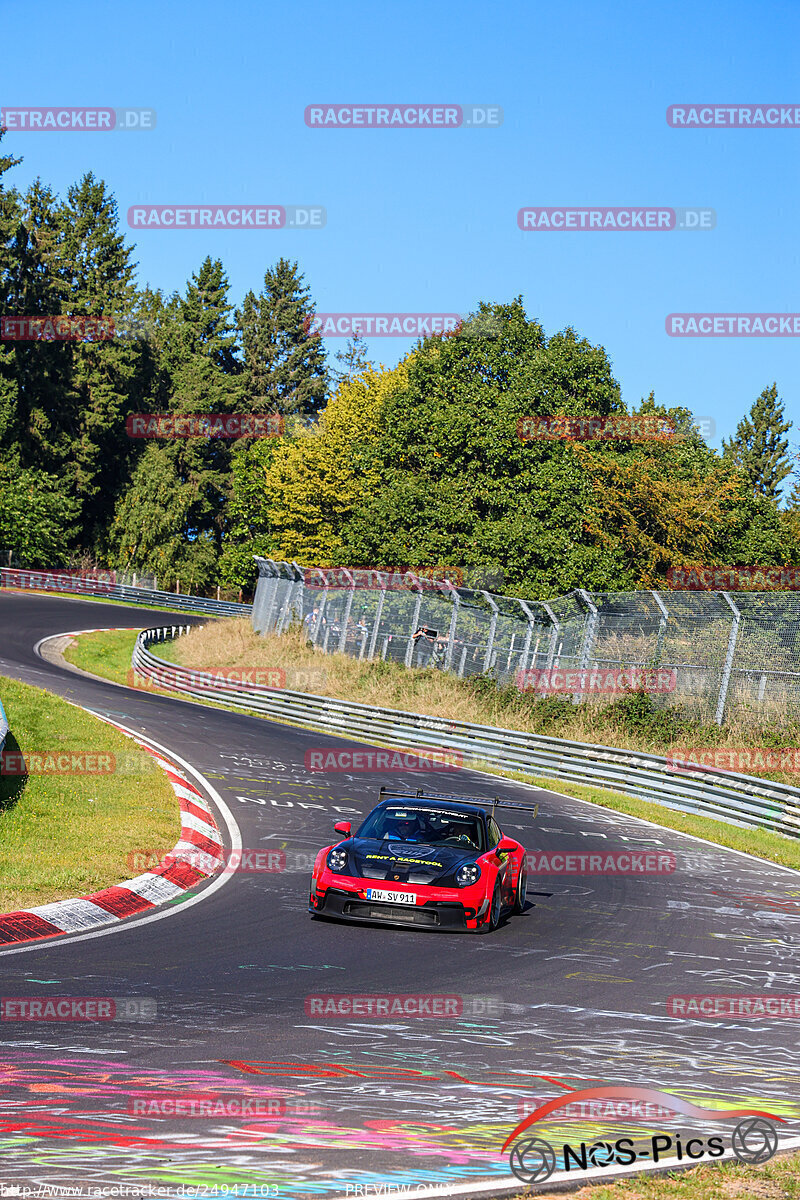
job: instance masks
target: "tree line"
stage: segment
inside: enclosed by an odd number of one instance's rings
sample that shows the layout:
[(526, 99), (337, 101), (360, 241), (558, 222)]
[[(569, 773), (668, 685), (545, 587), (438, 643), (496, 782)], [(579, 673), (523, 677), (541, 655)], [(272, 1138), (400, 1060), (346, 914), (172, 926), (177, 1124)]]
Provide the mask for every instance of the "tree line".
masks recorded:
[[(0, 550), (4, 561), (37, 568), (81, 562), (157, 575), (163, 587), (180, 580), (184, 590), (252, 587), (254, 553), (313, 565), (440, 567), (503, 580), (503, 590), (539, 598), (579, 588), (613, 591), (664, 586), (670, 565), (795, 564), (800, 560), (800, 491), (779, 503), (780, 486), (792, 469), (784, 408), (775, 383), (765, 388), (720, 454), (706, 445), (688, 407), (663, 408), (651, 393), (631, 413), (674, 428), (671, 438), (592, 440), (521, 437), (519, 431), (532, 417), (616, 417), (628, 413), (606, 351), (569, 328), (548, 337), (518, 297), (505, 305), (485, 302), (456, 332), (422, 338), (395, 368), (375, 367), (357, 336), (329, 363), (322, 339), (309, 334), (314, 302), (299, 265), (283, 258), (265, 270), (262, 287), (235, 304), (222, 261), (206, 256), (181, 290), (168, 294), (137, 282), (132, 247), (121, 231), (115, 197), (90, 172), (60, 197), (39, 179), (22, 193), (10, 181), (17, 162), (0, 144), (0, 316), (67, 315), (111, 319), (123, 336), (75, 341), (0, 339)], [(279, 414), (282, 433), (275, 437), (141, 439), (129, 436), (128, 418), (138, 414)]]

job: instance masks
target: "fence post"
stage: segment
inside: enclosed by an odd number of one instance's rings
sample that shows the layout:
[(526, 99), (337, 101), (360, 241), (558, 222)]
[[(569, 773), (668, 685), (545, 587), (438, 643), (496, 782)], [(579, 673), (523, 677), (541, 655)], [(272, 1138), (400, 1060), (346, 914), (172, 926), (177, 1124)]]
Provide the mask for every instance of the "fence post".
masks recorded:
[(381, 580), (380, 591), (369, 648), (369, 658), (373, 660), (381, 620), (388, 583), (388, 574), (384, 580), (382, 572), (376, 572), (380, 583)]
[(491, 667), (491, 660), (496, 632), (497, 620), (499, 612), (499, 608), (491, 595), (482, 589), (480, 593), (489, 604), (492, 610), (492, 614), (486, 652), (483, 665), (483, 674), (487, 673)]
[(294, 573), (289, 592), (289, 602), (282, 632), (286, 631), (291, 623), (293, 618), (297, 617), (302, 623), (303, 615), (305, 584), (305, 577), (304, 570), (293, 560), (289, 565)]
[(273, 610), (278, 591), (279, 579), (279, 570), (276, 562), (270, 559), (254, 556), (258, 566), (259, 576), (253, 608), (252, 621), (254, 630), (258, 633), (270, 632)]
[(664, 644), (669, 614), (667, 609), (657, 591), (651, 589), (651, 593), (660, 609), (661, 615), (654, 659), (654, 663), (656, 667), (660, 665)]
[[(586, 623), (586, 627), (580, 656), (579, 669), (581, 682), (583, 686), (586, 671), (593, 652), (599, 620), (599, 611), (586, 591), (582, 589), (575, 589), (575, 594), (579, 597), (583, 604), (587, 606), (589, 614)], [(581, 701), (581, 692), (573, 694), (573, 702), (578, 705)]]
[(340, 636), (338, 649), (341, 654), (345, 652), (348, 624), (351, 613), (355, 587), (355, 580), (352, 574), (345, 568), (340, 568), (349, 581), (349, 593), (346, 601), (344, 613), (342, 619), (342, 627)]
[(550, 644), (548, 652), (546, 671), (548, 680), (552, 670), (558, 638), (560, 631), (560, 623), (556, 617), (550, 605), (545, 602), (541, 602), (544, 609), (552, 625), (552, 630)]
[(460, 605), (460, 595), (458, 590), (447, 578), (443, 581), (452, 597), (453, 605), (450, 620), (447, 644), (445, 654), (445, 660), (443, 666), (443, 670), (450, 672), (452, 665), (455, 635), (457, 631), (457, 627)]
[(528, 667), (528, 658), (533, 631), (535, 623), (535, 617), (528, 604), (517, 597), (517, 602), (523, 610), (528, 622), (522, 652), (520, 669), (522, 673), (521, 678), (524, 686), (525, 674)]
[(715, 721), (720, 727), (723, 723), (729, 685), (741, 619), (741, 613), (726, 591), (720, 593), (728, 604), (733, 615), (725, 662), (723, 669), (718, 700), (715, 715)]
[(261, 633), (263, 629), (262, 619), (267, 600), (268, 588), (268, 578), (266, 572), (266, 560), (254, 555), (253, 558), (257, 566), (258, 573), (251, 615), (251, 622), (253, 630), (257, 633)]
[(282, 575), (281, 582), (285, 584), (284, 591), (284, 597), (281, 603), (280, 609), (275, 626), (275, 632), (282, 635), (289, 627), (293, 610), (293, 595), (295, 586), (294, 569), (292, 565), (283, 561), (279, 564), (288, 574), (288, 579)]
[[(316, 647), (318, 644), (320, 632), (323, 626), (325, 608), (329, 590), (329, 586), (326, 573), (319, 568), (315, 568), (312, 574), (317, 574), (321, 576), (323, 583), (323, 590), (321, 599), (319, 605), (319, 609), (311, 637), (312, 644)], [(313, 612), (313, 603), (312, 605), (312, 614)]]
[(412, 628), (409, 634), (405, 658), (405, 667), (410, 668), (412, 664), (413, 653), (415, 644), (413, 640), (413, 635), (419, 626), (419, 617), (422, 600), (422, 586), (417, 577), (411, 572), (407, 573), (411, 575), (414, 582), (412, 586), (418, 587), (412, 622)]
[(290, 601), (292, 584), (287, 579), (284, 571), (290, 571), (289, 565), (283, 561), (278, 561), (276, 565), (278, 577), (276, 583), (276, 612), (274, 622), (274, 633), (279, 634), (283, 633), (285, 615)]

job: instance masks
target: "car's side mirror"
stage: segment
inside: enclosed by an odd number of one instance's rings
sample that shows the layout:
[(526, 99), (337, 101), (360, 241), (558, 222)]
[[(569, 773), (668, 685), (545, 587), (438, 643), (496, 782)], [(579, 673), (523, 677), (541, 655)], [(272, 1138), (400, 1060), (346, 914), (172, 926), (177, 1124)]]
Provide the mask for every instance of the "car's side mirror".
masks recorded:
[(346, 837), (351, 836), (351, 823), (344, 821), (335, 823), (334, 827), (334, 831), (341, 834)]
[(508, 837), (501, 837), (500, 841), (495, 849), (495, 853), (507, 853), (516, 849), (516, 842)]

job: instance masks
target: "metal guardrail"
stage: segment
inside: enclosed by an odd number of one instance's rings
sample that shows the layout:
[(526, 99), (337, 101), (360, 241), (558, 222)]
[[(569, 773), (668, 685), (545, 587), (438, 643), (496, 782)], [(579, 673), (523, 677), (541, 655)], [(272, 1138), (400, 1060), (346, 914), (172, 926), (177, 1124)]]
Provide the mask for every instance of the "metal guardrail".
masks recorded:
[[(250, 620), (257, 633), (283, 633), (294, 623), (301, 623), (308, 639), (319, 649), (365, 659), (387, 659), (412, 667), (427, 667), (463, 676), (483, 674), (542, 696), (571, 694), (575, 704), (604, 696), (609, 676), (635, 676), (662, 706), (679, 699), (699, 717), (724, 725), (726, 713), (744, 706), (768, 715), (772, 710), (800, 714), (800, 595), (796, 592), (728, 592), (696, 590), (593, 592), (577, 589), (566, 595), (539, 602), (458, 585), (443, 568), (432, 575), (409, 570), (309, 567), (255, 556), (259, 576)], [(644, 684), (641, 674), (645, 669), (658, 679)], [(622, 695), (625, 686), (618, 682), (610, 690)]]
[(21, 570), (12, 568), (0, 568), (0, 587), (28, 590), (62, 592), (95, 598), (117, 600), (132, 604), (140, 604), (155, 608), (164, 607), (206, 613), (210, 615), (241, 616), (251, 615), (252, 605), (132, 587), (70, 572)]
[(239, 687), (220, 684), (218, 674), (200, 672), (160, 659), (147, 648), (187, 631), (189, 627), (170, 626), (145, 630), (138, 636), (132, 659), (134, 669), (162, 688), (247, 711), (263, 714), (285, 723), (316, 729), (351, 739), (402, 748), (436, 747), (462, 752), (465, 761), (587, 785), (598, 786), (687, 813), (707, 816), (733, 825), (768, 829), (788, 836), (800, 837), (800, 790), (784, 784), (737, 773), (703, 770), (702, 775), (676, 773), (665, 757), (536, 735), (519, 731), (454, 721), (293, 691), (257, 686)]

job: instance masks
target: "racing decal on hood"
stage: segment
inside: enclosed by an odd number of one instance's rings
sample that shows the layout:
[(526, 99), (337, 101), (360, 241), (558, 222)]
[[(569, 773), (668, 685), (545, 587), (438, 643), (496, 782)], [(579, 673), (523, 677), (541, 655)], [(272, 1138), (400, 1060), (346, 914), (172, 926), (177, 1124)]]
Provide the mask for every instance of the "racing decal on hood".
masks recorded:
[(443, 863), (431, 860), (414, 857), (405, 857), (397, 855), (388, 855), (366, 854), (364, 859), (383, 861), (405, 863), (409, 863), (413, 865), (422, 865), (443, 868)]

